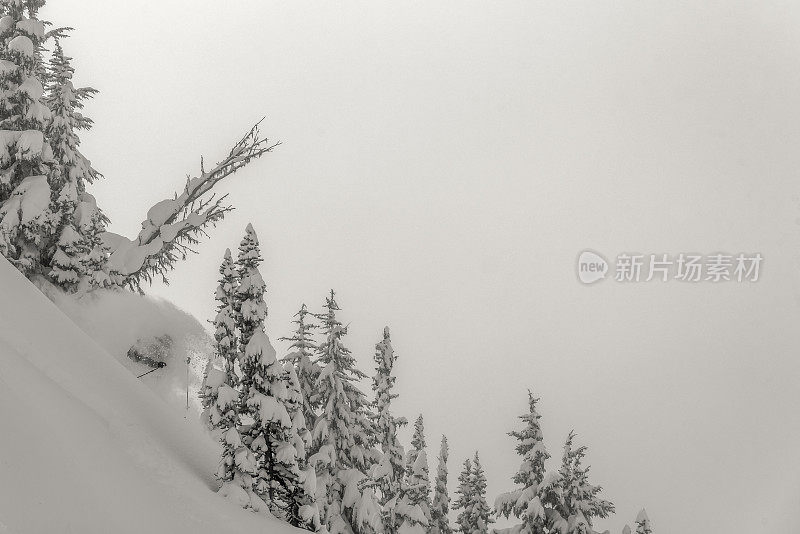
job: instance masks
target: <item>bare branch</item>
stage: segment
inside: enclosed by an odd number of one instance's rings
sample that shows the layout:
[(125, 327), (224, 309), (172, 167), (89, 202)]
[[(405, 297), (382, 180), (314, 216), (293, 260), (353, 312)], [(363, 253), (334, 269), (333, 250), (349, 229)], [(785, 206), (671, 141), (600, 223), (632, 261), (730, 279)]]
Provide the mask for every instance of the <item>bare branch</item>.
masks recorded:
[(209, 170), (205, 170), (204, 160), (201, 156), (200, 173), (197, 177), (188, 177), (181, 193), (175, 193), (173, 198), (160, 201), (150, 208), (147, 219), (142, 223), (142, 229), (134, 240), (114, 239), (117, 245), (111, 252), (109, 266), (121, 276), (123, 284), (140, 292), (142, 282), (151, 283), (154, 276), (159, 276), (166, 282), (166, 273), (173, 268), (176, 261), (196, 251), (189, 247), (199, 243), (199, 238), (208, 236), (206, 229), (223, 218), (234, 207), (222, 204), (227, 195), (217, 198), (211, 191), (220, 181), (236, 172), (254, 160), (273, 150), (281, 144), (260, 137), (259, 126), (264, 119), (262, 118), (231, 148), (226, 157)]

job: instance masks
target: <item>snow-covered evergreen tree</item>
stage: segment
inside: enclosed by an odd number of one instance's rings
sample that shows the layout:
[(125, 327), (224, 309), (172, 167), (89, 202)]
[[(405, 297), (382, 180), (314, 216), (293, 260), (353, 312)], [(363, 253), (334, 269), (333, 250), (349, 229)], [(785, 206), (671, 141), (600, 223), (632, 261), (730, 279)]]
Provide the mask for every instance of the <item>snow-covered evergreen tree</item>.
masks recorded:
[[(60, 215), (59, 228), (73, 225), (81, 237), (81, 256), (75, 259), (83, 266), (85, 281), (79, 286), (83, 290), (109, 286), (107, 254), (101, 243), (100, 234), (105, 231), (106, 218), (99, 212), (91, 214), (86, 221), (78, 221), (75, 211), (86, 190), (86, 184), (91, 183), (101, 176), (79, 149), (80, 140), (77, 131), (90, 129), (92, 121), (81, 113), (85, 100), (92, 97), (97, 91), (91, 87), (75, 88), (72, 81), (74, 71), (69, 57), (64, 54), (60, 39), (56, 36), (54, 50), (49, 64), (46, 103), (52, 112), (52, 119), (47, 130), (48, 138), (52, 146), (54, 158), (58, 165), (58, 175), (52, 186), (54, 193), (54, 204), (51, 209)], [(59, 284), (59, 267), (54, 256), (51, 276)], [(66, 240), (63, 229), (59, 242)], [(67, 284), (66, 289), (79, 290)]]
[(486, 499), (486, 493), (487, 481), (481, 464), (479, 458), (478, 452), (476, 451), (473, 462), (471, 481), (472, 488), (471, 492), (470, 513), (470, 525), (472, 529), (469, 534), (487, 534), (489, 524), (494, 522), (492, 509), (489, 506)]
[(522, 458), (522, 464), (512, 479), (520, 487), (513, 491), (499, 495), (495, 502), (497, 513), (507, 518), (512, 515), (520, 519), (522, 523), (513, 529), (513, 533), (532, 534), (543, 534), (547, 530), (548, 519), (542, 499), (540, 486), (545, 478), (545, 462), (550, 456), (545, 447), (539, 421), (541, 417), (536, 410), (538, 400), (529, 390), (528, 395), (528, 412), (519, 417), (525, 425), (522, 430), (509, 432), (518, 441), (516, 451)]
[(247, 430), (249, 438), (248, 442), (257, 462), (257, 470), (254, 480), (254, 491), (268, 506), (273, 515), (289, 520), (295, 490), (299, 483), (298, 453), (292, 434), (292, 422), (285, 404), (289, 395), (283, 369), (265, 332), (262, 323), (250, 337), (246, 347), (242, 367), (242, 384), (246, 385), (242, 392), (246, 413), (254, 420)]
[(61, 215), (52, 211), (52, 200), (59, 198), (59, 169), (46, 135), (51, 118), (51, 111), (43, 100), (45, 88), (37, 75), (42, 69), (40, 58), (37, 53), (45, 36), (44, 23), (36, 17), (45, 0), (0, 0), (0, 253), (8, 258), (16, 267), (29, 276), (39, 273), (45, 274), (46, 255), (48, 250), (54, 251), (58, 235), (57, 230)]
[(219, 269), (220, 276), (214, 298), (217, 302), (216, 315), (213, 321), (215, 342), (214, 347), (215, 357), (222, 361), (223, 371), (216, 370), (211, 363), (213, 359), (209, 359), (200, 393), (203, 409), (203, 420), (212, 429), (219, 428), (224, 421), (217, 407), (218, 388), (225, 384), (231, 387), (235, 387), (239, 381), (235, 371), (235, 366), (238, 356), (235, 321), (235, 315), (233, 309), (233, 300), (238, 280), (232, 258), (230, 249), (226, 249), (223, 260)]
[(251, 224), (247, 224), (246, 232), (240, 244), (236, 266), (239, 283), (236, 287), (233, 300), (235, 323), (239, 333), (238, 347), (239, 353), (239, 363), (242, 368), (242, 388), (245, 392), (250, 386), (252, 372), (244, 371), (247, 363), (246, 348), (252, 336), (263, 327), (267, 312), (267, 308), (264, 298), (266, 286), (258, 267), (262, 260), (258, 239), (256, 233)]
[(214, 327), (215, 350), (217, 355), (224, 363), (224, 371), (226, 375), (226, 383), (231, 386), (236, 386), (238, 382), (235, 366), (238, 359), (238, 351), (236, 325), (236, 314), (234, 310), (236, 293), (238, 286), (238, 276), (232, 258), (230, 249), (226, 249), (223, 260), (219, 269), (220, 276), (214, 298), (217, 302), (217, 313), (213, 322)]
[(443, 435), (441, 441), (437, 472), (435, 481), (434, 494), (431, 507), (431, 523), (430, 534), (452, 534), (452, 530), (448, 519), (450, 501), (447, 488), (448, 476), (447, 463), (449, 450), (446, 436)]
[(290, 502), (288, 512), (288, 521), (295, 526), (316, 532), (324, 529), (321, 521), (318, 507), (316, 501), (316, 476), (314, 468), (307, 462), (307, 453), (312, 441), (311, 434), (307, 427), (303, 412), (303, 399), (301, 385), (294, 366), (291, 362), (285, 362), (283, 366), (288, 389), (288, 395), (285, 403), (292, 423), (291, 443), (296, 452), (298, 472), (298, 482), (290, 492)]
[(573, 447), (575, 432), (570, 432), (565, 444), (561, 467), (559, 471), (557, 492), (560, 496), (558, 507), (552, 527), (559, 529), (567, 534), (590, 534), (593, 520), (597, 517), (603, 518), (614, 512), (614, 505), (610, 502), (600, 498), (601, 487), (590, 484), (588, 480), (589, 467), (583, 467), (582, 462), (587, 450), (587, 446)]
[(423, 415), (419, 415), (414, 425), (415, 429), (412, 439), (411, 449), (407, 452), (406, 463), (406, 473), (402, 496), (395, 510), (400, 525), (399, 532), (403, 534), (425, 534), (429, 529), (431, 524), (429, 471), (425, 446)]
[(291, 341), (290, 352), (284, 357), (284, 361), (290, 362), (295, 368), (299, 382), (302, 399), (302, 407), (305, 423), (309, 428), (313, 428), (319, 402), (316, 383), (321, 368), (312, 359), (316, 346), (311, 336), (311, 331), (316, 328), (315, 324), (309, 322), (306, 317), (313, 314), (307, 310), (306, 304), (302, 304), (300, 310), (295, 314), (293, 324), (298, 325), (293, 335), (287, 338), (279, 338), (283, 341)]
[(472, 512), (473, 488), (472, 482), (473, 468), (471, 459), (467, 458), (464, 462), (462, 470), (458, 478), (458, 486), (455, 492), (456, 498), (452, 505), (452, 509), (458, 512), (456, 522), (458, 526), (457, 530), (463, 534), (471, 534), (472, 530), (471, 518)]
[(379, 491), (382, 508), (384, 534), (395, 534), (400, 525), (395, 510), (399, 500), (405, 475), (404, 450), (397, 437), (397, 429), (407, 424), (406, 418), (395, 418), (391, 411), (392, 400), (398, 396), (392, 391), (396, 378), (392, 374), (394, 362), (397, 358), (391, 343), (389, 327), (385, 327), (382, 340), (376, 344), (374, 359), (377, 365), (372, 387), (374, 394), (374, 409), (376, 441), (380, 446), (382, 454), (380, 464), (373, 470), (372, 479)]
[[(276, 357), (275, 350), (265, 332), (267, 308), (264, 298), (265, 284), (258, 267), (262, 260), (257, 235), (249, 223), (240, 246), (237, 262), (238, 286), (229, 285), (231, 273), (227, 255), (221, 268), (224, 299), (229, 300), (228, 294), (232, 294), (235, 311), (234, 321), (239, 331), (239, 361), (241, 372), (241, 415), (246, 415), (254, 421), (247, 428), (247, 439), (242, 440), (256, 457), (256, 470), (252, 489), (276, 517), (288, 518), (294, 492), (299, 480), (298, 453), (292, 442), (292, 422), (285, 404), (289, 394), (284, 370)], [(228, 323), (223, 329), (226, 336), (230, 332)], [(227, 317), (222, 317), (223, 322), (227, 322)]]
[[(79, 150), (80, 140), (77, 131), (91, 128), (93, 121), (81, 113), (85, 101), (97, 93), (96, 89), (89, 87), (76, 88), (72, 81), (74, 70), (71, 64), (71, 58), (65, 55), (59, 38), (56, 38), (53, 52), (49, 65), (50, 73), (45, 101), (53, 114), (48, 130), (54, 155), (60, 166), (62, 185), (75, 184), (70, 189), (74, 189), (78, 195), (86, 190), (86, 186), (102, 176), (92, 167), (91, 163)], [(77, 195), (70, 200), (77, 203)]]
[(457, 497), (453, 504), (453, 510), (459, 510), (456, 521), (459, 531), (463, 534), (487, 534), (489, 524), (493, 522), (492, 512), (486, 501), (486, 480), (477, 451), (473, 460), (467, 459), (464, 463), (464, 467), (459, 477), (459, 486), (456, 491)]
[(631, 530), (629, 525), (627, 524), (623, 526), (622, 533), (623, 534), (631, 534)]
[[(241, 367), (241, 387), (238, 391), (232, 384), (226, 383), (219, 388), (217, 404), (221, 419), (223, 450), (221, 466), (222, 493), (245, 507), (261, 508), (262, 499), (253, 490), (264, 479), (260, 468), (263, 452), (258, 458), (253, 450), (252, 442), (264, 425), (241, 426), (242, 417), (246, 416), (255, 419), (259, 407), (256, 402), (261, 400), (259, 393), (264, 387), (251, 389), (255, 380), (261, 380), (267, 373), (260, 366), (263, 357), (268, 366), (271, 346), (262, 329), (266, 315), (266, 306), (263, 299), (265, 284), (257, 267), (262, 260), (256, 234), (252, 226), (248, 224), (245, 236), (241, 242), (236, 266), (239, 283), (233, 295), (235, 325), (239, 332), (237, 359)], [(229, 274), (224, 259), (221, 269), (224, 280)], [(261, 334), (251, 348), (249, 343), (256, 334)], [(255, 402), (250, 403), (251, 396), (257, 397)], [(262, 483), (258, 490), (266, 489)], [(270, 414), (264, 414), (267, 422)]]
[(317, 361), (322, 367), (318, 380), (318, 387), (321, 411), (315, 423), (313, 434), (314, 441), (312, 462), (317, 466), (318, 500), (323, 521), (331, 534), (369, 534), (383, 530), (380, 507), (373, 489), (367, 485), (367, 474), (373, 466), (375, 454), (371, 447), (372, 430), (366, 397), (356, 383), (367, 376), (356, 367), (356, 360), (342, 342), (347, 329), (336, 319), (336, 312), (340, 309), (335, 299), (335, 293), (331, 291), (330, 297), (326, 299), (325, 313), (319, 315), (325, 340), (317, 349)]
[(644, 508), (639, 511), (639, 512), (636, 518), (636, 534), (652, 534), (652, 530), (649, 518)]

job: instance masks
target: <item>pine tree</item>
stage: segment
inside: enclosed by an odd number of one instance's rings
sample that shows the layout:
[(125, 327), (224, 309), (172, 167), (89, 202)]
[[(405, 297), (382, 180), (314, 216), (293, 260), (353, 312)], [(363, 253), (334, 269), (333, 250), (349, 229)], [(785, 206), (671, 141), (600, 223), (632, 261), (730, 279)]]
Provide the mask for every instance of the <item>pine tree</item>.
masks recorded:
[(233, 302), (234, 308), (235, 325), (239, 332), (238, 348), (239, 352), (238, 357), (242, 372), (241, 386), (244, 392), (250, 387), (251, 372), (244, 370), (247, 363), (246, 348), (252, 336), (263, 327), (267, 312), (267, 307), (264, 300), (266, 285), (259, 271), (258, 267), (262, 260), (258, 239), (252, 225), (248, 224), (246, 228), (246, 233), (239, 246), (239, 251), (236, 266), (239, 283), (235, 290)]
[(443, 435), (441, 440), (440, 451), (438, 458), (438, 465), (431, 511), (431, 526), (430, 530), (431, 534), (452, 534), (448, 516), (450, 502), (447, 487), (448, 470), (447, 472), (448, 448), (447, 438)]
[(471, 482), (472, 488), (471, 492), (470, 515), (470, 525), (472, 529), (470, 534), (487, 534), (489, 524), (494, 522), (492, 511), (486, 500), (486, 493), (487, 481), (482, 467), (480, 463), (478, 452), (476, 451), (473, 462)]
[[(95, 219), (83, 224), (76, 220), (75, 210), (86, 191), (86, 184), (91, 183), (101, 176), (79, 150), (80, 141), (77, 130), (89, 130), (93, 122), (81, 113), (85, 100), (94, 96), (97, 91), (91, 87), (75, 88), (72, 81), (74, 70), (71, 65), (71, 58), (65, 55), (59, 37), (64, 31), (56, 31), (55, 46), (49, 65), (46, 103), (52, 112), (52, 119), (47, 130), (47, 134), (53, 149), (54, 158), (58, 165), (58, 176), (52, 186), (57, 193), (52, 211), (59, 214), (61, 219), (57, 223), (60, 227), (74, 225), (81, 237), (83, 253), (79, 260), (85, 271), (85, 282), (80, 286), (84, 290), (108, 286), (107, 255), (99, 243), (99, 233), (105, 230), (106, 221), (100, 212)], [(59, 283), (57, 265), (51, 275)], [(77, 290), (77, 287), (65, 286), (69, 290)]]
[(573, 447), (575, 433), (571, 431), (565, 444), (561, 467), (559, 471), (559, 484), (560, 502), (558, 508), (558, 515), (555, 520), (554, 527), (559, 528), (569, 534), (587, 534), (591, 533), (592, 522), (595, 517), (603, 518), (614, 512), (614, 505), (610, 502), (599, 498), (602, 487), (593, 485), (588, 482), (589, 467), (582, 467), (582, 461), (586, 454), (587, 446)]
[(59, 197), (59, 169), (46, 135), (51, 118), (50, 110), (43, 100), (44, 88), (37, 74), (43, 70), (38, 53), (45, 36), (44, 23), (37, 18), (38, 9), (44, 4), (44, 0), (0, 0), (0, 61), (4, 65), (0, 72), (0, 253), (7, 257), (15, 266), (28, 276), (45, 272), (47, 250), (55, 251), (55, 245), (59, 236), (57, 230), (61, 215), (52, 211), (53, 201)]
[(238, 380), (234, 366), (238, 355), (234, 312), (233, 307), (233, 299), (238, 281), (231, 254), (230, 249), (226, 249), (219, 271), (221, 276), (215, 294), (215, 299), (218, 303), (216, 309), (217, 313), (213, 321), (215, 343), (214, 348), (215, 356), (223, 362), (223, 370), (219, 371), (213, 367), (211, 358), (209, 360), (200, 394), (203, 408), (203, 419), (211, 429), (220, 428), (223, 419), (217, 407), (218, 388), (225, 384), (232, 388), (236, 387)]
[[(60, 38), (56, 37), (54, 49), (49, 65), (50, 73), (45, 101), (52, 113), (52, 120), (48, 129), (54, 155), (60, 166), (62, 184), (72, 184), (78, 194), (83, 193), (88, 185), (103, 176), (92, 167), (91, 162), (79, 151), (80, 140), (77, 131), (90, 129), (94, 121), (80, 113), (86, 100), (98, 93), (96, 89), (89, 87), (76, 88), (72, 80), (74, 69), (71, 64), (72, 59), (64, 54)], [(77, 203), (77, 195), (70, 200)]]
[(312, 460), (317, 469), (318, 491), (318, 502), (324, 523), (331, 534), (351, 533), (370, 534), (381, 529), (380, 507), (373, 489), (365, 485), (367, 475), (375, 460), (370, 437), (373, 433), (369, 419), (368, 403), (356, 383), (367, 376), (356, 367), (355, 359), (342, 342), (347, 330), (337, 319), (336, 314), (340, 309), (335, 300), (335, 293), (331, 291), (330, 297), (326, 299), (326, 312), (318, 316), (326, 339), (317, 349), (317, 363), (323, 366), (318, 379), (318, 384), (321, 412), (316, 420), (313, 432), (315, 454)]
[[(219, 321), (226, 324), (223, 330), (215, 333), (229, 335), (237, 328), (241, 334), (237, 345), (231, 342), (226, 350), (226, 381), (218, 390), (217, 409), (221, 415), (218, 427), (222, 429), (223, 454), (218, 475), (222, 483), (221, 493), (244, 507), (261, 508), (261, 498), (254, 493), (255, 479), (260, 473), (259, 462), (251, 447), (251, 428), (241, 426), (242, 415), (253, 416), (247, 402), (251, 394), (250, 388), (256, 376), (256, 367), (269, 341), (258, 340), (248, 352), (248, 344), (256, 332), (263, 332), (263, 323), (266, 316), (266, 306), (263, 299), (265, 285), (258, 270), (261, 259), (258, 241), (252, 226), (248, 224), (245, 236), (240, 245), (236, 276), (231, 271), (230, 254), (226, 255), (220, 268), (222, 292), (218, 297), (234, 304), (234, 330), (230, 329), (228, 319), (223, 316)], [(232, 370), (233, 366), (229, 360), (232, 355), (229, 351), (232, 345), (238, 348), (237, 357), (242, 370), (241, 391), (234, 388), (235, 375)], [(246, 278), (247, 284), (243, 291), (241, 285), (234, 282)], [(225, 301), (220, 300), (220, 309)]]
[(460, 510), (456, 518), (457, 530), (463, 534), (472, 534), (472, 525), (471, 521), (473, 494), (474, 489), (472, 484), (473, 472), (472, 460), (468, 457), (464, 462), (464, 466), (458, 478), (459, 485), (455, 492), (457, 497), (452, 506), (453, 511)]
[(305, 421), (308, 428), (313, 428), (319, 403), (316, 382), (320, 372), (320, 368), (312, 359), (316, 346), (311, 337), (311, 331), (317, 327), (306, 320), (307, 315), (313, 315), (307, 310), (306, 305), (302, 304), (300, 310), (293, 316), (297, 318), (293, 322), (297, 327), (292, 337), (279, 339), (283, 341), (291, 341), (290, 353), (285, 356), (284, 360), (294, 365), (299, 382), (302, 399), (302, 408)]
[(507, 518), (512, 514), (523, 522), (513, 531), (525, 534), (543, 534), (546, 530), (548, 521), (541, 493), (541, 485), (545, 477), (545, 462), (550, 456), (545, 447), (539, 421), (541, 417), (536, 410), (537, 398), (528, 390), (528, 413), (519, 417), (526, 426), (521, 430), (508, 433), (517, 440), (516, 452), (523, 458), (519, 469), (512, 479), (517, 484), (521, 486), (517, 490), (500, 495), (495, 502), (496, 511)]
[[(292, 421), (285, 405), (288, 395), (285, 373), (276, 356), (275, 350), (265, 332), (265, 323), (267, 308), (264, 298), (265, 284), (258, 267), (262, 261), (257, 235), (249, 223), (240, 246), (237, 262), (239, 285), (235, 287), (225, 287), (222, 292), (226, 294), (233, 290), (233, 302), (235, 306), (235, 323), (240, 332), (238, 357), (241, 371), (241, 414), (253, 419), (253, 423), (246, 428), (247, 439), (243, 439), (256, 458), (256, 470), (253, 482), (253, 490), (275, 516), (287, 518), (292, 500), (291, 495), (298, 483), (299, 471), (297, 464), (297, 452), (292, 444)], [(223, 285), (227, 285), (230, 278), (230, 267), (226, 258), (221, 269)], [(222, 329), (229, 333), (227, 325)], [(229, 371), (231, 364), (225, 364)]]
[(238, 276), (234, 266), (230, 249), (226, 249), (219, 271), (220, 275), (219, 284), (215, 292), (215, 299), (218, 303), (217, 308), (217, 313), (213, 322), (214, 326), (215, 352), (223, 361), (227, 384), (234, 387), (239, 383), (235, 368), (238, 357), (238, 352), (236, 328), (236, 317), (234, 309), (236, 293), (238, 286)]
[[(221, 416), (219, 425), (223, 430), (222, 434), (223, 450), (219, 474), (222, 484), (221, 493), (245, 507), (261, 508), (261, 498), (254, 493), (255, 477), (259, 472), (258, 460), (251, 448), (251, 438), (248, 427), (242, 427), (242, 416), (250, 416), (247, 402), (255, 370), (246, 366), (250, 362), (246, 352), (247, 344), (257, 330), (261, 330), (266, 313), (263, 297), (265, 285), (258, 271), (258, 265), (261, 260), (257, 237), (251, 225), (248, 225), (239, 249), (237, 277), (241, 279), (246, 275), (248, 282), (247, 290), (241, 291), (241, 284), (237, 287), (234, 296), (234, 323), (240, 334), (237, 357), (242, 369), (242, 386), (240, 390), (235, 389), (232, 384), (224, 383), (218, 390), (217, 408)], [(251, 352), (261, 355), (255, 346)], [(243, 343), (244, 328), (248, 336)]]
[(288, 521), (295, 526), (316, 532), (321, 530), (322, 526), (316, 499), (316, 475), (314, 469), (307, 461), (307, 451), (312, 442), (311, 434), (307, 427), (303, 413), (303, 399), (300, 382), (294, 366), (291, 362), (285, 362), (283, 366), (288, 389), (288, 396), (285, 404), (292, 422), (292, 433), (290, 442), (296, 452), (298, 472), (297, 483), (290, 493), (290, 503), (288, 513)]
[(412, 446), (407, 455), (406, 462), (406, 474), (402, 497), (396, 509), (400, 526), (399, 533), (416, 533), (423, 534), (428, 531), (431, 524), (429, 471), (425, 447), (423, 416), (419, 415), (414, 425), (415, 429), (412, 440)]
[(253, 490), (266, 504), (275, 517), (290, 519), (294, 492), (299, 483), (298, 452), (292, 438), (292, 422), (285, 404), (289, 396), (283, 368), (277, 360), (275, 351), (261, 325), (256, 329), (245, 348), (245, 358), (242, 367), (243, 378), (242, 383), (247, 385), (242, 393), (246, 412), (254, 420), (248, 431), (250, 448), (256, 457), (257, 467)]
[(652, 534), (652, 530), (649, 518), (644, 508), (641, 509), (636, 518), (636, 534)]
[(405, 474), (404, 457), (404, 450), (397, 437), (397, 429), (407, 424), (406, 418), (395, 418), (391, 411), (391, 401), (398, 396), (392, 391), (396, 378), (392, 375), (393, 365), (397, 358), (391, 343), (389, 328), (384, 327), (383, 340), (376, 344), (374, 359), (377, 365), (372, 387), (375, 396), (374, 405), (376, 441), (380, 446), (382, 453), (380, 464), (373, 470), (372, 477), (375, 486), (379, 489), (382, 508), (384, 534), (395, 534), (400, 525), (394, 510), (399, 500)]

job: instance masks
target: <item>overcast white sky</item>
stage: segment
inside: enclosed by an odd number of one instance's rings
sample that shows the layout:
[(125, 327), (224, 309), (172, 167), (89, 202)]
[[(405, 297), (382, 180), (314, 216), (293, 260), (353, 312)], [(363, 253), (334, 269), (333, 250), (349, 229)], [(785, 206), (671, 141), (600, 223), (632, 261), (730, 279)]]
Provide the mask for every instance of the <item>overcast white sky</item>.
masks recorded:
[[(645, 505), (658, 533), (789, 532), (800, 503), (799, 304), (800, 228), (797, 224), (800, 157), (800, 6), (792, 2), (402, 2), (267, 2), (51, 0), (42, 16), (77, 29), (64, 47), (75, 59), (78, 80), (102, 91), (88, 109), (97, 127), (84, 137), (84, 152), (108, 179), (92, 189), (118, 232), (134, 236), (149, 205), (170, 194), (198, 169), (200, 155), (215, 161), (250, 124), (267, 114), (263, 132), (284, 142), (278, 150), (234, 177), (224, 188), (237, 208), (199, 248), (200, 255), (178, 265), (170, 286), (152, 289), (202, 319), (211, 318), (217, 269), (225, 247), (235, 248), (250, 220), (263, 243), (271, 339), (290, 333), (290, 317), (302, 302), (319, 311), (329, 287), (337, 290), (344, 320), (351, 323), (349, 343), (365, 370), (372, 371), (374, 346), (387, 323), (399, 356), (397, 411), (411, 419), (423, 411), (432, 460), (443, 432), (451, 442), (451, 492), (463, 459), (479, 448), (489, 476), (489, 499), (513, 487), (510, 478), (520, 462), (507, 435), (525, 409), (527, 387), (540, 396), (546, 442), (556, 458), (570, 428), (588, 445), (593, 481), (602, 484), (619, 513), (598, 525), (617, 533)], [(586, 247), (605, 253), (760, 252), (766, 260), (756, 284), (579, 284), (574, 259)]]

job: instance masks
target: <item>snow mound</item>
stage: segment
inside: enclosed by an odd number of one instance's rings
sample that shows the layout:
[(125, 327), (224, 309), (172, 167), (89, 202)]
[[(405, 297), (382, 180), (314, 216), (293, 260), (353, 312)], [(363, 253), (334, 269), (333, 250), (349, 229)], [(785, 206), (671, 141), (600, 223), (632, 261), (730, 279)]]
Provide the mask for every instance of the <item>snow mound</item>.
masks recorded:
[(268, 532), (272, 534), (290, 534), (297, 530), (276, 520), (241, 509), (215, 493), (216, 483), (213, 477), (218, 461), (219, 447), (194, 423), (177, 416), (161, 399), (71, 321), (1, 256), (0, 279), (4, 299), (0, 299), (0, 419), (3, 425), (0, 440), (0, 530), (20, 534), (76, 532), (138, 534), (142, 532), (203, 533)]

